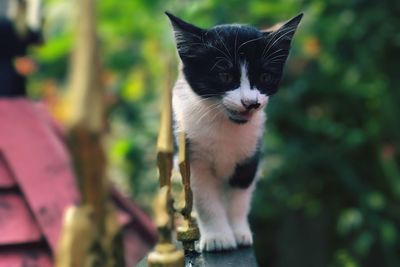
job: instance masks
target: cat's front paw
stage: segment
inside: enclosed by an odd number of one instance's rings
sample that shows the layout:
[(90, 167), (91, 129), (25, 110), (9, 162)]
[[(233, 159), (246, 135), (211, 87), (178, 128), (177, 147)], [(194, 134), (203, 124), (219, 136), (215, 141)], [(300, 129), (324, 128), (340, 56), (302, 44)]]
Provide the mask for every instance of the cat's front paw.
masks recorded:
[(201, 251), (206, 251), (210, 252), (215, 251), (230, 250), (235, 249), (238, 247), (237, 246), (234, 235), (230, 232), (221, 232), (219, 233), (203, 233), (201, 234), (200, 243), (200, 247)]
[(252, 246), (253, 244), (253, 240), (252, 233), (248, 225), (246, 225), (248, 224), (236, 227), (235, 226), (233, 231), (236, 242), (239, 247), (245, 247)]

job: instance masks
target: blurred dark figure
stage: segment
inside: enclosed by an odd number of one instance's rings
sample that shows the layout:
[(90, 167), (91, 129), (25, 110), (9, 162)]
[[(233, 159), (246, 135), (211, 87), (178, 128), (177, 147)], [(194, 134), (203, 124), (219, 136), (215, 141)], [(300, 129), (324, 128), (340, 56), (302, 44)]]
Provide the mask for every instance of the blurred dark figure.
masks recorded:
[(41, 32), (40, 0), (0, 0), (0, 97), (14, 97), (26, 95), (26, 76), (35, 71), (35, 64), (29, 57), (25, 57), (28, 46), (41, 43), (42, 39)]

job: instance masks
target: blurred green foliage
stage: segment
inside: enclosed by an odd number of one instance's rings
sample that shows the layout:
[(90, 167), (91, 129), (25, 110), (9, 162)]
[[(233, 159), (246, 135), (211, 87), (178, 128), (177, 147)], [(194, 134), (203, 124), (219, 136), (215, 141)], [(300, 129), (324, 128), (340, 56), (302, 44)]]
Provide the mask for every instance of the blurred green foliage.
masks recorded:
[[(208, 27), (216, 24), (237, 22), (266, 27), (305, 11), (305, 17), (296, 36), (281, 90), (271, 99), (267, 112), (268, 118), (264, 149), (263, 174), (255, 193), (251, 221), (255, 234), (255, 247), (261, 266), (314, 267), (336, 266), (353, 267), (400, 266), (400, 118), (400, 76), (398, 72), (400, 59), (400, 2), (395, 0), (375, 1), (369, 0), (301, 1), (287, 0), (171, 1), (126, 1), (98, 0), (98, 25), (104, 71), (104, 82), (108, 91), (116, 96), (116, 102), (111, 111), (109, 153), (111, 176), (129, 189), (135, 199), (147, 207), (157, 187), (155, 146), (158, 124), (160, 91), (170, 84), (168, 77), (176, 75), (177, 65), (171, 28), (162, 11), (168, 10), (202, 27)], [(60, 88), (66, 87), (68, 60), (73, 43), (72, 2), (64, 0), (47, 0), (46, 5), (46, 28), (47, 44), (33, 52), (40, 65), (40, 71), (31, 82), (32, 95), (39, 96), (45, 80), (53, 79)]]

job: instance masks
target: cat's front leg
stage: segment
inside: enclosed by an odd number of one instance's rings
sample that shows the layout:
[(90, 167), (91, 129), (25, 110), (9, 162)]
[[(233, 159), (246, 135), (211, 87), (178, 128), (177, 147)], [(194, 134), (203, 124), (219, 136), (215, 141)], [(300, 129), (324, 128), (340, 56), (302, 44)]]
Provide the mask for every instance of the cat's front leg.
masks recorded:
[(230, 186), (227, 196), (228, 214), (229, 222), (231, 226), (233, 232), (238, 246), (251, 246), (253, 243), (253, 239), (251, 230), (248, 221), (248, 216), (250, 209), (251, 198), (254, 187), (252, 184), (249, 188), (234, 188)]
[(259, 158), (259, 153), (257, 150), (254, 155), (245, 161), (237, 165), (233, 174), (230, 178), (227, 190), (227, 201), (229, 222), (231, 226), (238, 246), (251, 246), (253, 243), (252, 233), (249, 226), (248, 220), (248, 216), (250, 209), (251, 199), (255, 186), (255, 180)]
[(203, 251), (210, 251), (229, 250), (237, 247), (236, 241), (228, 221), (226, 209), (224, 204), (223, 187), (222, 181), (213, 176), (212, 172), (206, 164), (200, 162), (196, 162), (191, 164), (192, 179), (191, 183), (194, 199), (194, 206), (198, 216), (198, 222), (200, 230), (200, 249)]

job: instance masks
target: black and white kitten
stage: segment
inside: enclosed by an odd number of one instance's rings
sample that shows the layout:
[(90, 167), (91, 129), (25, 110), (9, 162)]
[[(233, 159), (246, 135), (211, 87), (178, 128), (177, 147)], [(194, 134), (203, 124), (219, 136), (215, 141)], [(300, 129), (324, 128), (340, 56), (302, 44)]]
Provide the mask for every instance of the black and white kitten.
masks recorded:
[(191, 183), (201, 236), (200, 241), (200, 250), (209, 251), (233, 249), (239, 246), (251, 246), (253, 241), (247, 218), (249, 212), (252, 193), (254, 189), (259, 156), (259, 149), (264, 129), (265, 119), (264, 109), (271, 95), (276, 94), (281, 79), (284, 65), (289, 53), (292, 38), (302, 17), (302, 13), (291, 19), (275, 30), (262, 31), (250, 26), (234, 24), (216, 26), (210, 29), (202, 29), (186, 22), (166, 12), (171, 21), (175, 34), (178, 52), (182, 62), (180, 74), (173, 90), (173, 109), (177, 126), (176, 131), (184, 131), (189, 145), (189, 156), (192, 177)]

